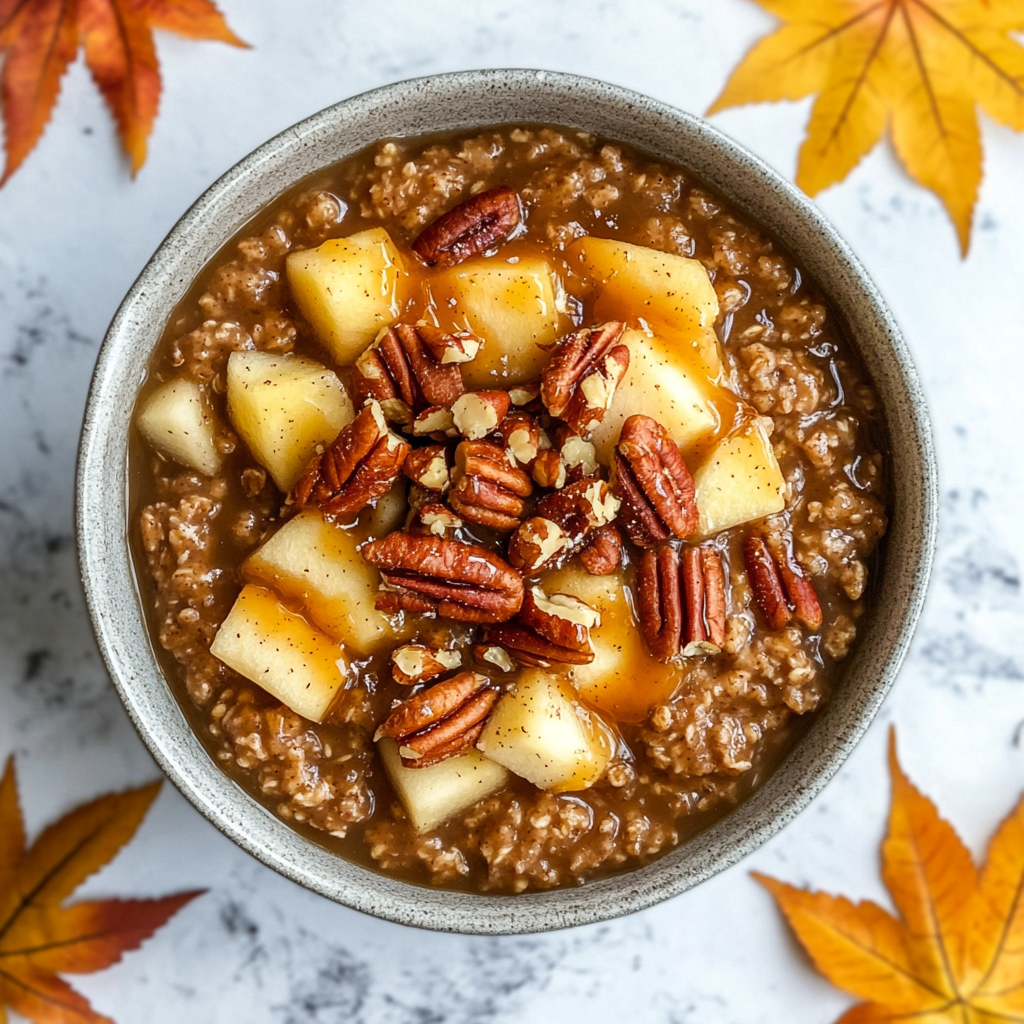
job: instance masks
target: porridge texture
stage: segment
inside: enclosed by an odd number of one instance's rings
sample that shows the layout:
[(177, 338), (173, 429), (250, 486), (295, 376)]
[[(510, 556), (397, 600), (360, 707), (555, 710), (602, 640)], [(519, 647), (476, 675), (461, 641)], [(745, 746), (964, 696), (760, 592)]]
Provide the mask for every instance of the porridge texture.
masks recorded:
[(684, 170), (566, 128), (525, 126), (381, 143), (301, 183), (264, 211), (210, 263), (169, 323), (139, 399), (132, 453), (132, 545), (154, 640), (193, 726), (224, 770), (285, 821), (346, 857), (417, 883), (505, 893), (569, 886), (641, 865), (675, 847), (734, 806), (765, 778), (833, 687), (865, 621), (886, 515), (884, 429), (874, 395), (828, 306), (781, 246)]

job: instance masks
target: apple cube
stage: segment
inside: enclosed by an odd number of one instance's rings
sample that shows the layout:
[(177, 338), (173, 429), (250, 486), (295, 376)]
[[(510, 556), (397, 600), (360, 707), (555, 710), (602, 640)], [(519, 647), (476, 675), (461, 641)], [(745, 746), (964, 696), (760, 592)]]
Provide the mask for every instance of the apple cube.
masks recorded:
[(677, 665), (654, 663), (650, 660), (637, 625), (624, 575), (618, 572), (605, 576), (591, 576), (578, 562), (572, 562), (564, 568), (545, 574), (540, 584), (546, 592), (568, 594), (585, 602), (601, 615), (601, 623), (589, 630), (595, 657), (589, 664), (572, 666), (569, 677), (583, 701), (619, 722), (638, 723), (645, 720), (652, 707), (670, 699), (681, 681), (682, 673)]
[(354, 416), (353, 404), (337, 375), (316, 361), (293, 355), (276, 355), (254, 351), (231, 352), (227, 369), (227, 400), (231, 422), (254, 456), (270, 473), (280, 490), (287, 493), (302, 474), (319, 445), (330, 444)]
[(642, 318), (655, 333), (663, 337), (696, 370), (717, 381), (723, 371), (721, 355), (713, 328), (719, 313), (718, 299), (706, 269), (700, 261), (617, 240), (587, 236), (577, 240), (565, 251), (569, 262), (591, 286), (594, 292), (593, 320), (619, 319), (631, 323)]
[(621, 340), (630, 350), (630, 364), (624, 378), (616, 390), (610, 407), (591, 438), (601, 462), (608, 464), (624, 423), (630, 416), (642, 414), (652, 417), (664, 426), (674, 441), (684, 449), (711, 437), (719, 430), (723, 415), (727, 415), (735, 405), (735, 400), (705, 376), (693, 371), (674, 355), (662, 341), (638, 330), (628, 329)]
[(566, 681), (543, 670), (526, 670), (517, 678), (515, 690), (502, 696), (494, 708), (476, 746), (490, 758), (542, 789), (559, 792), (585, 789), (594, 784), (602, 775), (615, 747), (612, 731), (596, 715), (581, 704)]
[(379, 584), (379, 573), (364, 560), (358, 550), (359, 535), (326, 521), (318, 511), (309, 510), (296, 515), (245, 561), (241, 570), (244, 579), (273, 589), (304, 612), (313, 623), (347, 648), (361, 655), (369, 654), (385, 642), (398, 642), (404, 634), (393, 626), (388, 617), (373, 607)]
[(302, 717), (317, 722), (322, 721), (344, 684), (348, 661), (341, 646), (312, 626), (301, 616), (287, 609), (271, 591), (251, 585), (244, 587), (213, 641), (211, 653), (231, 668), (267, 691)]
[(785, 482), (770, 440), (758, 420), (754, 419), (738, 432), (717, 442), (693, 475), (696, 488), (696, 501), (699, 513), (698, 534), (701, 539), (738, 525), (782, 511), (785, 506), (784, 487)]
[(413, 825), (418, 831), (429, 831), (450, 818), (503, 788), (511, 777), (506, 769), (474, 749), (431, 766), (420, 768), (403, 767), (395, 740), (385, 738), (378, 742), (377, 747), (388, 778), (409, 815)]
[(402, 309), (401, 288), (405, 274), (401, 256), (384, 228), (372, 228), (343, 239), (329, 239), (314, 249), (297, 251), (288, 255), (286, 262), (287, 279), (297, 305), (312, 326), (318, 338), (339, 365), (352, 364), (380, 330), (398, 317)]
[(199, 384), (190, 380), (180, 379), (166, 383), (146, 397), (137, 421), (140, 432), (149, 444), (166, 458), (209, 476), (215, 475), (219, 470), (224, 457), (216, 445), (217, 421), (208, 406), (206, 395)]
[(572, 326), (567, 318), (559, 312), (557, 295), (560, 289), (551, 264), (540, 256), (522, 256), (513, 261), (493, 258), (478, 258), (441, 273), (431, 283), (431, 292), (437, 307), (456, 329), (469, 330), (481, 339), (482, 344), (476, 358), (462, 365), (466, 390), (502, 389), (538, 378), (560, 333)]

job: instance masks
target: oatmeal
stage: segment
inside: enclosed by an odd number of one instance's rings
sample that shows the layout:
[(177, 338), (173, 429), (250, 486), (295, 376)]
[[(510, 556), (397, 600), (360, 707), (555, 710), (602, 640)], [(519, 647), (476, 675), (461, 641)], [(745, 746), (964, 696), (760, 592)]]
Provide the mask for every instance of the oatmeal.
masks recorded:
[(340, 855), (416, 883), (504, 893), (571, 886), (645, 864), (706, 827), (760, 785), (834, 688), (866, 617), (886, 516), (884, 429), (874, 394), (828, 305), (784, 249), (684, 170), (573, 130), (522, 125), (442, 138), (386, 141), (314, 176), (280, 197), (221, 251), (178, 307), (153, 358), (134, 418), (131, 540), (153, 637), (192, 724), (222, 768), (277, 815)]

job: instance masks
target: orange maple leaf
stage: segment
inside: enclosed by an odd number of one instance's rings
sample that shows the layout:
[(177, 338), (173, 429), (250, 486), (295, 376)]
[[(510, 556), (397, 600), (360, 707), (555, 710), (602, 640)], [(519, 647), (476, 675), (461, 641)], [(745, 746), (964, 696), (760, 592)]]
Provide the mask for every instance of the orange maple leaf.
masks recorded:
[(812, 196), (846, 177), (889, 128), (896, 153), (911, 177), (938, 195), (953, 220), (964, 256), (968, 252), (973, 215), (982, 176), (982, 147), (976, 108), (981, 107), (991, 118), (1018, 131), (1024, 129), (1024, 49), (1011, 35), (1024, 30), (1024, 0), (755, 0), (786, 24), (754, 45), (733, 74), (708, 114), (736, 105), (766, 101), (795, 100), (817, 94), (798, 162), (797, 183)]
[(212, 0), (0, 0), (0, 53), (4, 53), (0, 92), (6, 138), (7, 161), (0, 185), (4, 184), (35, 146), (49, 120), (59, 92), (61, 78), (83, 44), (87, 66), (113, 114), (134, 174), (145, 162), (147, 142), (158, 109), (161, 82), (152, 29), (166, 29), (189, 38), (218, 40), (238, 46), (248, 46), (231, 31)]
[(904, 775), (896, 757), (895, 734), (890, 734), (889, 760), (893, 789), (888, 832), (882, 846), (882, 876), (899, 916), (868, 900), (855, 904), (845, 898), (801, 889), (755, 872), (755, 878), (770, 891), (819, 971), (837, 986), (863, 1000), (844, 1014), (836, 1024), (876, 1024), (910, 1020), (923, 1024), (992, 1024), (1024, 1021), (1024, 798), (1004, 821), (991, 840), (984, 867), (979, 871), (954, 829)]
[(0, 1021), (6, 1022), (5, 1005), (39, 1024), (114, 1024), (110, 1019), (95, 1012), (85, 998), (57, 975), (95, 972), (116, 963), (126, 951), (136, 948), (183, 906), (203, 891), (192, 891), (153, 900), (110, 900), (61, 905), (86, 878), (110, 861), (135, 832), (158, 791), (160, 783), (117, 794), (106, 795), (76, 809), (46, 829), (27, 850), (13, 759), (9, 759), (0, 784)]

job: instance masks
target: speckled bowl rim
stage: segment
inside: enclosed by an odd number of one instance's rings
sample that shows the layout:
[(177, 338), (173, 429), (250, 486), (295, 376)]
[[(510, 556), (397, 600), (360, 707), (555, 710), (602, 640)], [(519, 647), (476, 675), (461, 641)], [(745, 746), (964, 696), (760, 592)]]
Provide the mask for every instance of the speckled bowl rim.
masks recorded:
[[(100, 352), (88, 399), (79, 454), (76, 519), (82, 579), (99, 646), (118, 693), (142, 738), (165, 773), (202, 814), (245, 850), (290, 879), (339, 903), (390, 921), (444, 931), (483, 934), (524, 934), (600, 921), (639, 910), (683, 892), (748, 855), (795, 817), (837, 772), (872, 720), (903, 662), (925, 595), (937, 529), (937, 473), (925, 401), (908, 349), (878, 291), (848, 247), (809, 199), (756, 157), (701, 119), (626, 89), (574, 75), (530, 70), (484, 70), (432, 76), (388, 85), (343, 101), (282, 132), (229, 170), (185, 214), (149, 261), (116, 313)], [(140, 609), (127, 544), (127, 443), (131, 410), (150, 354), (173, 308), (210, 257), (258, 210), (299, 178), (385, 137), (512, 122), (539, 122), (570, 126), (624, 142), (690, 169), (777, 235), (815, 278), (844, 319), (879, 392), (890, 430), (895, 500), (878, 603), (835, 695), (782, 765), (748, 801), (706, 831), (647, 866), (572, 889), (507, 896), (479, 895), (420, 887), (378, 874), (329, 853), (269, 813), (223, 772), (200, 744), (162, 674)]]

